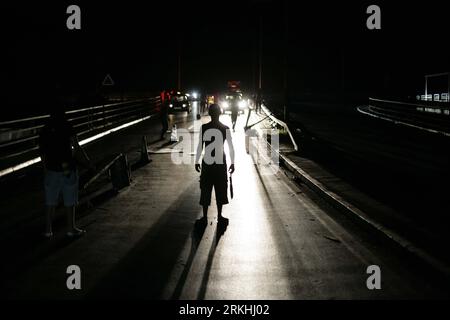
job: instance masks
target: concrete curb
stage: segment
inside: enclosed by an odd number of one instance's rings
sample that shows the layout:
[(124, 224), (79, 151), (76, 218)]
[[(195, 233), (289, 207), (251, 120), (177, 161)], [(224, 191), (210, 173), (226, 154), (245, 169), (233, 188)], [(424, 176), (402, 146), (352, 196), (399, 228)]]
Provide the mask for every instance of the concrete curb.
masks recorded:
[[(380, 224), (369, 217), (362, 211), (348, 202), (340, 196), (329, 190), (320, 182), (299, 167), (285, 155), (275, 151), (279, 154), (280, 160), (280, 164), (297, 177), (301, 181), (333, 207), (346, 214), (377, 235), (388, 241), (421, 261), (441, 274), (448, 281), (450, 281), (450, 267), (438, 259), (432, 256), (406, 239), (399, 235), (394, 231)], [(273, 150), (271, 144), (267, 142), (270, 148)]]

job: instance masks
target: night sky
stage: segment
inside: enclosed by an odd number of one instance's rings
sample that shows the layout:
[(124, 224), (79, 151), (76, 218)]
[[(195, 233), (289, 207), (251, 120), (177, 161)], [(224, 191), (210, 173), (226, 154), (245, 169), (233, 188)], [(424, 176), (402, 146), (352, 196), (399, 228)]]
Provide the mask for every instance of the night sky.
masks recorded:
[[(382, 12), (382, 30), (371, 31), (366, 28), (366, 8), (373, 2), (325, 2), (241, 1), (177, 2), (169, 1), (109, 2), (104, 4), (78, 1), (55, 4), (19, 3), (4, 12), (7, 28), (3, 30), (6, 56), (3, 60), (2, 77), (4, 101), (17, 104), (16, 96), (22, 96), (21, 101), (33, 99), (29, 97), (50, 95), (56, 86), (81, 95), (96, 94), (106, 73), (110, 73), (116, 83), (116, 87), (126, 91), (141, 90), (157, 93), (160, 89), (177, 87), (177, 51), (181, 46), (182, 68), (182, 88), (188, 90), (194, 89), (211, 91), (224, 90), (227, 80), (241, 80), (244, 90), (253, 90), (256, 86), (258, 59), (258, 36), (259, 16), (263, 18), (263, 90), (269, 94), (282, 93), (284, 57), (287, 52), (289, 94), (293, 96), (309, 93), (350, 92), (369, 94), (401, 95), (416, 94), (423, 84), (423, 74), (449, 71), (448, 29), (450, 31), (448, 12), (444, 3), (439, 4), (428, 1), (422, 3), (404, 2), (397, 5), (378, 3)], [(77, 31), (66, 30), (66, 9), (69, 4), (78, 4), (82, 11), (82, 29)], [(286, 47), (286, 34), (289, 41)]]

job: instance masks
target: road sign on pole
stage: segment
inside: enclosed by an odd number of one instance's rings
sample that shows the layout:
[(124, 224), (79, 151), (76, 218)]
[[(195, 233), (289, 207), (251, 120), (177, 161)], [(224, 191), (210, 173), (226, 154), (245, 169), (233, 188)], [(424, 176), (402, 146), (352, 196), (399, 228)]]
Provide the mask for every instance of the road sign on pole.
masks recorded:
[(111, 74), (107, 74), (104, 79), (102, 85), (105, 86), (113, 86), (114, 84), (114, 82), (110, 75)]

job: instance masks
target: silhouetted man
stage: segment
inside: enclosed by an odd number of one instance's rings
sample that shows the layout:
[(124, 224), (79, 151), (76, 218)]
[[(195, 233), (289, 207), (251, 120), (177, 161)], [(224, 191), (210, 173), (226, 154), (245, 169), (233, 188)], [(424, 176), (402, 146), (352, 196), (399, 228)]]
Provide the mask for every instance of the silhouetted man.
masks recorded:
[(232, 101), (231, 104), (231, 108), (230, 106), (231, 112), (231, 118), (233, 133), (235, 130), (235, 128), (238, 116), (239, 110), (238, 102), (236, 101)]
[(167, 132), (168, 128), (168, 112), (169, 107), (168, 106), (170, 102), (169, 99), (168, 95), (166, 95), (164, 100), (162, 101), (160, 113), (160, 118), (162, 127), (161, 132), (160, 139), (163, 140), (164, 138), (164, 134)]
[(75, 218), (75, 208), (78, 203), (78, 185), (79, 179), (76, 164), (75, 154), (81, 154), (83, 161), (88, 167), (92, 168), (89, 158), (79, 144), (77, 137), (72, 127), (65, 117), (65, 113), (63, 109), (59, 104), (52, 105), (52, 110), (49, 122), (45, 125), (41, 132), (40, 139), (40, 151), (45, 173), (44, 183), (45, 189), (46, 215), (46, 226), (44, 236), (48, 238), (53, 237), (52, 226), (52, 221), (59, 198), (61, 192), (67, 213), (67, 236), (71, 237), (83, 235), (86, 232), (76, 227)]
[[(228, 192), (228, 178), (226, 156), (224, 149), (225, 140), (227, 141), (230, 154), (231, 164), (228, 171), (232, 174), (235, 170), (234, 165), (234, 160), (235, 154), (230, 131), (228, 127), (219, 121), (221, 110), (218, 104), (212, 104), (209, 108), (209, 115), (212, 117), (210, 122), (202, 125), (197, 150), (195, 168), (199, 173), (201, 169), (200, 185), (201, 191), (200, 203), (203, 207), (203, 217), (207, 222), (207, 214), (208, 208), (211, 202), (211, 193), (214, 186), (219, 221), (226, 220), (222, 215), (222, 206), (228, 203), (227, 190)], [(204, 149), (205, 152), (200, 166), (200, 157)]]
[(201, 110), (201, 115), (203, 116), (206, 109), (207, 109), (208, 103), (208, 96), (206, 94), (202, 94), (200, 102)]

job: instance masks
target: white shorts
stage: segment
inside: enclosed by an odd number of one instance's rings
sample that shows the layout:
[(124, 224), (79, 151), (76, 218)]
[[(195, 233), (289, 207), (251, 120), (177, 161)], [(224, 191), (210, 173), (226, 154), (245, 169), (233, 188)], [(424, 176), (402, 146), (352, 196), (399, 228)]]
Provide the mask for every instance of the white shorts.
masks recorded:
[(62, 190), (64, 206), (68, 207), (78, 205), (78, 184), (79, 179), (77, 170), (70, 171), (70, 175), (67, 176), (62, 172), (47, 170), (45, 176), (44, 180), (45, 190), (45, 198), (47, 206), (55, 206), (58, 204), (59, 196)]

